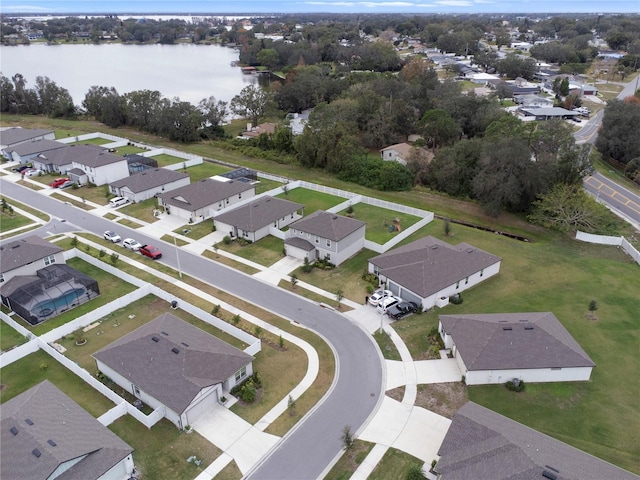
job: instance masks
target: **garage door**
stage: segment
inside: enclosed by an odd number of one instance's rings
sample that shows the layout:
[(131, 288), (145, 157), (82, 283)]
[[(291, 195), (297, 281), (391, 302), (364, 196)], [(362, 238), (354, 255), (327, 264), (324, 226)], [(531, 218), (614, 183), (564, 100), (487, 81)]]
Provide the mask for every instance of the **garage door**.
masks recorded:
[(422, 303), (422, 299), (420, 297), (405, 289), (403, 289), (402, 292), (401, 297), (406, 301), (410, 301), (415, 302), (419, 307)]
[(191, 425), (203, 414), (211, 410), (216, 407), (217, 403), (217, 394), (215, 390), (214, 391), (205, 397), (204, 397), (197, 403), (188, 409), (185, 413), (187, 421), (187, 424)]
[(388, 283), (388, 287), (387, 287), (394, 295), (399, 296), (400, 296), (400, 291), (401, 287), (397, 284), (394, 283), (390, 281)]

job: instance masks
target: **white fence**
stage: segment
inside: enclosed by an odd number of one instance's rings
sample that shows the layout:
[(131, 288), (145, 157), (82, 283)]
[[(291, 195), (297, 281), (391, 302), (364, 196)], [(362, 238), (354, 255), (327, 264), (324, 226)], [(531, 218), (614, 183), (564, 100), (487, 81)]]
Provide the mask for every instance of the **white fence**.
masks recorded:
[(640, 252), (623, 236), (617, 237), (611, 236), (596, 235), (578, 231), (576, 233), (576, 240), (592, 243), (619, 246), (628, 254), (634, 259), (634, 261), (640, 265)]
[(2, 353), (0, 356), (0, 368), (3, 368), (8, 365), (28, 355), (37, 351), (39, 347), (38, 339), (33, 339), (33, 340)]
[(62, 143), (72, 143), (99, 138), (103, 138), (107, 140), (111, 140), (113, 142), (120, 142), (125, 141), (124, 145), (126, 145), (128, 141), (127, 139), (104, 133), (95, 132), (91, 133), (72, 137), (68, 137), (61, 139), (56, 140)]
[[(184, 152), (172, 149), (166, 148), (160, 148), (146, 147), (151, 149), (150, 151), (144, 152), (139, 155), (146, 157), (152, 157), (158, 155), (164, 154), (190, 161), (199, 161), (195, 164), (199, 164), (203, 163), (203, 157), (197, 155)], [(182, 162), (178, 165), (182, 166)]]

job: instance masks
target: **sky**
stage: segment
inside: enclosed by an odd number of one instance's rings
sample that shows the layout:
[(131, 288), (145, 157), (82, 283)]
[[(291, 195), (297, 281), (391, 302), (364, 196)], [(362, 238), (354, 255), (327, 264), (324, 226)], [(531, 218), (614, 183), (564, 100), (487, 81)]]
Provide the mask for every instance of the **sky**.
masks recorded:
[(53, 15), (70, 13), (85, 14), (126, 13), (225, 14), (326, 12), (335, 13), (396, 13), (419, 14), (454, 13), (633, 13), (640, 14), (640, 0), (125, 0), (0, 0), (0, 14), (25, 13), (44, 15), (49, 14)]

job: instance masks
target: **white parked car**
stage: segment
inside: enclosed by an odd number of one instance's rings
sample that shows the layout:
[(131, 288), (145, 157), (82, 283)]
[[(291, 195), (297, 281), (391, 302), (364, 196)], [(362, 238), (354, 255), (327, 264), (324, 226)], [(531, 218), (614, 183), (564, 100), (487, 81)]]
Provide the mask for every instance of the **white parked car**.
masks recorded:
[(390, 297), (394, 294), (389, 290), (385, 290), (379, 289), (374, 292), (369, 298), (368, 303), (374, 306), (377, 306), (379, 302), (383, 299), (387, 297)]
[(121, 241), (121, 237), (119, 235), (112, 231), (105, 231), (103, 235), (104, 239), (110, 241), (114, 243), (117, 243)]
[(128, 249), (132, 251), (137, 251), (143, 246), (137, 240), (130, 238), (126, 238), (123, 242), (123, 246)]
[(124, 205), (128, 203), (127, 199), (123, 197), (116, 197), (109, 200), (109, 206), (113, 208), (118, 207)]
[(399, 297), (393, 296), (389, 297), (386, 297), (379, 302), (376, 308), (378, 312), (382, 314), (387, 313), (387, 309), (392, 306), (397, 304), (403, 300)]
[(23, 172), (26, 177), (36, 177), (44, 173), (42, 170), (38, 169), (29, 169)]

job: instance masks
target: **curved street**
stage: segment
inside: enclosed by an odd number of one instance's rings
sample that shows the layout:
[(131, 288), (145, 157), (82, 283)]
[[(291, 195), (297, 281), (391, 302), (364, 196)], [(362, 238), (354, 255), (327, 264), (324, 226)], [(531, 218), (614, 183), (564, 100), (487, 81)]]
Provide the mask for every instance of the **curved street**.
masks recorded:
[[(248, 475), (255, 479), (310, 479), (318, 477), (342, 450), (341, 434), (346, 425), (356, 435), (377, 408), (383, 396), (383, 360), (378, 348), (369, 334), (347, 317), (331, 310), (323, 308), (312, 302), (232, 269), (180, 249), (176, 256), (167, 254), (161, 261), (192, 276), (274, 313), (316, 331), (331, 345), (336, 357), (336, 376), (329, 392), (299, 424), (281, 440), (274, 450)], [(3, 194), (49, 214), (83, 230), (101, 235), (104, 230), (112, 227), (112, 222), (75, 207), (51, 199), (8, 181), (0, 179)], [(118, 229), (134, 235), (139, 241), (158, 244), (162, 241), (119, 225)], [(172, 245), (162, 242), (167, 251), (172, 250)]]

